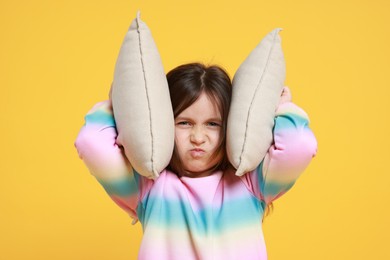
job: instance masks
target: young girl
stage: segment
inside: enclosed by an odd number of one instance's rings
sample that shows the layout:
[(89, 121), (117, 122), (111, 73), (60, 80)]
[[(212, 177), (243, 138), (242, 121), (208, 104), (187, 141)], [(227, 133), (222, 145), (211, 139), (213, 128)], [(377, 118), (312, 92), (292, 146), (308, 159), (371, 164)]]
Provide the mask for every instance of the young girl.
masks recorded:
[(136, 221), (140, 221), (143, 228), (143, 237), (138, 259), (154, 260), (229, 259), (267, 259), (266, 250), (262, 229), (262, 219), (267, 208), (273, 201), (290, 189), (316, 153), (316, 139), (308, 127), (308, 117), (304, 111), (292, 103), (289, 88), (284, 88), (276, 113), (274, 132), (274, 143), (257, 169), (240, 177), (235, 175), (235, 171), (228, 162), (225, 149), (227, 119), (231, 97), (231, 80), (225, 71), (217, 66), (206, 66), (196, 63), (179, 66), (167, 74), (175, 121), (175, 148), (170, 164), (156, 180), (148, 179), (138, 174), (131, 166), (124, 154), (123, 149), (116, 144), (117, 134), (110, 101), (106, 101), (96, 104), (85, 118), (86, 123), (81, 130), (75, 144), (81, 158), (112, 199)]

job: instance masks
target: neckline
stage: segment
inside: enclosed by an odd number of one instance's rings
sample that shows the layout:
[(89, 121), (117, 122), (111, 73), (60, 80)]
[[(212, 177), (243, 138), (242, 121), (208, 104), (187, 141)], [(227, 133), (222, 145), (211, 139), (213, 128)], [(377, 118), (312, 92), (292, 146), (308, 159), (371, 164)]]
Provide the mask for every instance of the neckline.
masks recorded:
[(186, 181), (197, 182), (201, 182), (207, 180), (209, 181), (211, 179), (220, 179), (223, 173), (224, 172), (220, 170), (215, 172), (207, 176), (199, 177), (195, 177), (183, 176), (179, 177), (181, 180)]

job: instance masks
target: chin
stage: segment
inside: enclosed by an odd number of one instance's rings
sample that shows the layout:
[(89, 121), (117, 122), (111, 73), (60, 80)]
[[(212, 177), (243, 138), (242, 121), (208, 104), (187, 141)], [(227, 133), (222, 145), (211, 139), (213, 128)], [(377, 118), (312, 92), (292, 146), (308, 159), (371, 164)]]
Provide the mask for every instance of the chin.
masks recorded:
[(187, 171), (194, 174), (200, 174), (208, 170), (207, 169), (206, 167), (188, 167), (190, 168), (186, 168), (186, 172)]
[(217, 166), (213, 164), (211, 165), (205, 165), (199, 166), (185, 167), (185, 169), (190, 175), (195, 177), (196, 176), (206, 176), (211, 175), (215, 170), (215, 166)]

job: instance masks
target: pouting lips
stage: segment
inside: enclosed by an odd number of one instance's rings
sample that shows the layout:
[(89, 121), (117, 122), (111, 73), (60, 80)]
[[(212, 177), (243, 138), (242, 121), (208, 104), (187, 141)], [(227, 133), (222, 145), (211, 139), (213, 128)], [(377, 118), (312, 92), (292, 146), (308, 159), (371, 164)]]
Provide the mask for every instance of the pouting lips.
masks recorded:
[(203, 149), (197, 148), (190, 150), (190, 153), (192, 157), (196, 158), (201, 157), (206, 153)]

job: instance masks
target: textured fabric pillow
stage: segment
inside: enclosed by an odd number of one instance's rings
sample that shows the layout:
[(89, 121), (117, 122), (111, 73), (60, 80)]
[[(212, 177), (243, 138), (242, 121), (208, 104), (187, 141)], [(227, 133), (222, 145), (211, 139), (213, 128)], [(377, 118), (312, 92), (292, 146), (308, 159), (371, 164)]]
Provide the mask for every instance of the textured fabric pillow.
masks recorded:
[(275, 111), (284, 85), (285, 77), (285, 64), (284, 57), (281, 46), (281, 40), (278, 33), (281, 29), (278, 28), (269, 33), (250, 54), (238, 69), (233, 79), (233, 93), (231, 107), (229, 112), (227, 132), (227, 153), (230, 161), (237, 170), (236, 175), (240, 176), (247, 172), (251, 171), (257, 167), (265, 156), (273, 140), (272, 131), (274, 124)]
[(159, 174), (169, 163), (172, 155), (174, 144), (174, 121), (167, 80), (157, 48), (148, 27), (140, 18), (139, 12), (130, 26), (122, 44), (116, 63), (112, 88), (112, 99), (114, 115), (116, 121), (118, 133), (117, 143), (123, 146), (126, 155), (134, 169), (140, 174), (149, 178), (156, 178)]

